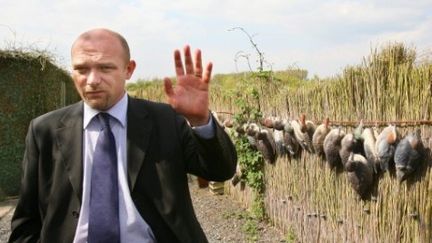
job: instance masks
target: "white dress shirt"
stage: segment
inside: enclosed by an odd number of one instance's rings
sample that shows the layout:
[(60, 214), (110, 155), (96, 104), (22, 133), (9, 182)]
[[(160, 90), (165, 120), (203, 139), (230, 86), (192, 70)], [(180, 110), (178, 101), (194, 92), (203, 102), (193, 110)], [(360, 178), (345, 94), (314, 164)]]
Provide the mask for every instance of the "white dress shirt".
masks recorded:
[[(127, 156), (126, 151), (127, 137), (127, 110), (128, 98), (126, 92), (121, 100), (106, 112), (110, 114), (113, 118), (110, 119), (110, 126), (116, 141), (118, 170), (119, 205), (120, 235), (121, 242), (129, 243), (140, 242), (156, 242), (154, 235), (149, 226), (140, 215), (135, 206), (131, 198), (127, 181)], [(83, 188), (82, 204), (76, 232), (74, 240), (74, 243), (83, 243), (87, 242), (88, 228), (89, 206), (91, 178), (93, 161), (93, 154), (95, 149), (101, 126), (98, 119), (93, 119), (100, 111), (94, 109), (84, 103), (84, 114), (83, 118), (84, 140), (83, 147), (84, 165)]]
[[(127, 181), (127, 150), (126, 146), (127, 142), (127, 115), (128, 97), (126, 92), (121, 100), (106, 112), (110, 114), (113, 118), (110, 119), (110, 123), (111, 129), (115, 138), (117, 151), (118, 175), (119, 201), (120, 238), (121, 242), (128, 243), (142, 242), (149, 243), (156, 242), (155, 237), (150, 227), (140, 215), (131, 199), (129, 187)], [(91, 178), (93, 161), (93, 155), (101, 127), (98, 119), (93, 119), (100, 111), (94, 109), (84, 103), (83, 126), (84, 138), (83, 147), (83, 157), (84, 166), (82, 203), (79, 216), (77, 228), (73, 243), (86, 243), (88, 232), (89, 207)], [(214, 129), (212, 120), (206, 125), (194, 128), (194, 131), (200, 136), (204, 138), (210, 138), (214, 136)]]

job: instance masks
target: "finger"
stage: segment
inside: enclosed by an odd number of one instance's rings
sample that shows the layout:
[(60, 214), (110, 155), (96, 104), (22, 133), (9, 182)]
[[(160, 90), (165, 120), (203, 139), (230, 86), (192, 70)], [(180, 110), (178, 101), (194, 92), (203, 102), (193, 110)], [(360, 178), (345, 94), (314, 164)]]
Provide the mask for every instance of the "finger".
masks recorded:
[(182, 64), (181, 54), (179, 50), (175, 50), (174, 53), (174, 59), (176, 75), (179, 76), (184, 75), (183, 62)]
[(198, 48), (195, 52), (195, 76), (200, 77), (198, 78), (202, 78), (202, 74), (203, 70), (202, 69), (202, 65), (201, 52)]
[(203, 80), (204, 83), (209, 83), (211, 78), (212, 68), (213, 64), (211, 62), (209, 63), (208, 63), (204, 73)]
[(166, 77), (165, 79), (164, 77), (164, 88), (165, 92), (168, 97), (169, 98), (173, 96), (174, 94), (174, 92), (171, 80), (170, 79)]
[(194, 74), (194, 70), (192, 58), (189, 45), (187, 45), (184, 47), (185, 65), (186, 74), (190, 74), (192, 75)]

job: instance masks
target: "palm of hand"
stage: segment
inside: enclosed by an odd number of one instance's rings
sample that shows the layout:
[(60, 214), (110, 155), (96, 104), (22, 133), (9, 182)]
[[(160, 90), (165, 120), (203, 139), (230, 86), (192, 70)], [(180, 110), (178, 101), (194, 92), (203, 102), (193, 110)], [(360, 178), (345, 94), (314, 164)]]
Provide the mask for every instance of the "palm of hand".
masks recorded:
[(169, 78), (165, 78), (164, 82), (165, 86), (165, 91), (168, 98), (168, 101), (175, 110), (186, 117), (187, 119), (193, 126), (207, 124), (209, 117), (209, 84), (211, 73), (212, 65), (210, 62), (207, 66), (202, 78), (202, 71), (201, 54), (199, 50), (196, 51), (195, 56), (195, 67), (194, 67), (190, 53), (190, 49), (187, 45), (185, 48), (185, 70), (183, 69), (183, 65), (179, 51), (176, 50), (174, 54), (177, 78), (177, 82), (174, 88), (173, 88), (171, 80)]

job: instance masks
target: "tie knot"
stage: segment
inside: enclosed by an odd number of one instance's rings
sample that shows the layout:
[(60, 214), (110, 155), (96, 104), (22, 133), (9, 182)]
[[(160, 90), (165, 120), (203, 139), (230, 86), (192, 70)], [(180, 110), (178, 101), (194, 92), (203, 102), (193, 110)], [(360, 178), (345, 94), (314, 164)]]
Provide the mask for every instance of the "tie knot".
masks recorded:
[(102, 126), (102, 128), (110, 128), (110, 122), (109, 124), (110, 116), (108, 113), (102, 112), (98, 114), (98, 117), (100, 122)]

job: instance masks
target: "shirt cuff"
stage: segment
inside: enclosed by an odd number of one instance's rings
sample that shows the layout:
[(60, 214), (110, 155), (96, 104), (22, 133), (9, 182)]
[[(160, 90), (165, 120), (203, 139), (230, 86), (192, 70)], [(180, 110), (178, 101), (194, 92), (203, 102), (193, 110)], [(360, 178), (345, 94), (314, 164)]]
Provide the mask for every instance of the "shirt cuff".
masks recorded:
[(212, 116), (210, 114), (209, 122), (205, 125), (192, 127), (195, 133), (196, 134), (200, 137), (206, 139), (210, 139), (214, 137), (215, 133), (215, 125), (214, 125)]

